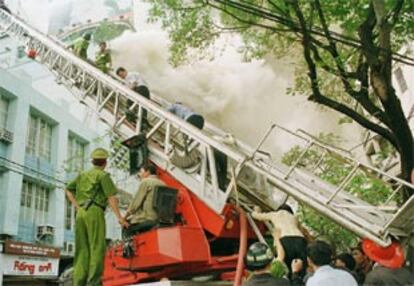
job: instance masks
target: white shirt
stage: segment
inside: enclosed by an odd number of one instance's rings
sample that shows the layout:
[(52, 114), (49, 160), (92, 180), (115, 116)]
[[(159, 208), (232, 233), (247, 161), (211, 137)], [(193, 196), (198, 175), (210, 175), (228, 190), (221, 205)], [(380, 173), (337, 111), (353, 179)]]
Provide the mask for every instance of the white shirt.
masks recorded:
[(297, 218), (289, 212), (284, 210), (279, 210), (281, 211), (264, 213), (253, 212), (252, 215), (253, 218), (262, 221), (271, 221), (275, 228), (281, 231), (280, 237), (293, 236), (298, 236), (302, 237), (304, 236), (300, 230), (299, 230)]
[(133, 88), (139, 86), (147, 86), (147, 84), (146, 82), (138, 72), (128, 72), (127, 77), (126, 75), (125, 80), (130, 88)]
[(328, 265), (325, 265), (318, 268), (312, 276), (307, 280), (306, 286), (358, 286), (357, 282), (351, 274), (343, 270), (335, 269)]

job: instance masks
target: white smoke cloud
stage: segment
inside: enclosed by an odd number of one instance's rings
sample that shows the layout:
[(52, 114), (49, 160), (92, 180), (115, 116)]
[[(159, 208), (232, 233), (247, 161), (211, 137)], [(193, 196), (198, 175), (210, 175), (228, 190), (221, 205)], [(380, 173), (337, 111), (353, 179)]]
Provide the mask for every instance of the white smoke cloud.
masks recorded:
[[(174, 68), (169, 63), (168, 37), (164, 32), (158, 29), (149, 29), (143, 30), (138, 28), (138, 33), (127, 32), (111, 43), (111, 48), (114, 52), (114, 61), (116, 65), (123, 66), (132, 71), (139, 71), (148, 82), (152, 91), (161, 96), (171, 101), (180, 101), (189, 105), (202, 114), (211, 122), (250, 144), (254, 145), (265, 132), (272, 122), (294, 129), (301, 128), (314, 133), (323, 132), (333, 132), (346, 137), (352, 133), (355, 139), (355, 125), (338, 126), (339, 115), (331, 111), (322, 111), (320, 107), (307, 101), (304, 96), (286, 96), (286, 90), (293, 82), (293, 76), (294, 62), (287, 60), (281, 60), (269, 62), (265, 60), (258, 60), (247, 63), (242, 61), (235, 48), (229, 44), (223, 54), (211, 61), (205, 60)], [(289, 146), (290, 139), (283, 139), (279, 136), (273, 136), (266, 147), (273, 151), (286, 151)]]
[[(211, 122), (228, 131), (250, 144), (254, 145), (272, 122), (294, 129), (302, 128), (315, 134), (321, 132), (333, 132), (348, 139), (350, 146), (359, 140), (360, 128), (355, 125), (338, 125), (339, 114), (330, 111), (323, 111), (313, 103), (308, 102), (304, 96), (286, 96), (286, 88), (292, 85), (294, 65), (293, 60), (258, 60), (247, 63), (242, 61), (237, 49), (240, 45), (240, 38), (233, 36), (228, 36), (219, 40), (215, 49), (222, 52), (213, 60), (194, 61), (190, 64), (176, 68), (169, 64), (168, 36), (161, 29), (159, 25), (146, 23), (148, 5), (138, 0), (134, 0), (135, 21), (137, 33), (127, 32), (117, 39), (110, 43), (114, 59), (114, 66), (124, 66), (131, 71), (138, 70), (149, 83), (151, 90), (160, 96), (172, 101), (179, 100), (189, 105), (202, 114)], [(78, 0), (64, 0), (66, 5), (55, 3), (54, 8), (69, 9), (72, 23), (96, 17), (103, 17), (108, 14), (108, 9), (103, 0), (82, 1)], [(27, 10), (33, 11), (33, 22), (42, 19), (42, 0), (24, 0)], [(274, 135), (269, 141), (268, 148), (275, 150), (287, 150), (290, 141)]]

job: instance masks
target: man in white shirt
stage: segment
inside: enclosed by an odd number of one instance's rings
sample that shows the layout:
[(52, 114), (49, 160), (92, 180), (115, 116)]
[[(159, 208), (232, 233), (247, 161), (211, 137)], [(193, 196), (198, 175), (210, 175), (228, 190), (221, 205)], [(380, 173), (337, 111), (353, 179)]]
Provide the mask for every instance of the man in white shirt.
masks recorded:
[[(119, 67), (116, 72), (117, 75), (126, 82), (129, 88), (133, 90), (147, 99), (150, 99), (151, 95), (146, 82), (138, 72), (128, 72), (124, 67)], [(136, 121), (136, 116), (137, 112), (132, 111), (126, 115), (129, 121)], [(148, 125), (147, 116), (147, 111), (143, 109), (143, 116), (142, 121), (144, 125)], [(127, 102), (128, 107), (132, 106), (132, 100)]]
[(125, 80), (129, 87), (129, 88), (133, 89), (139, 86), (147, 86), (147, 84), (146, 82), (138, 72), (128, 72), (125, 68), (121, 67), (119, 67), (116, 72), (118, 76)]
[[(306, 286), (358, 286), (357, 282), (351, 274), (346, 271), (334, 268), (330, 266), (332, 258), (332, 251), (330, 246), (326, 242), (322, 241), (316, 241), (309, 244), (307, 248), (307, 261), (310, 268), (313, 269), (314, 273), (306, 282)], [(302, 269), (300, 267), (301, 263), (297, 263), (295, 260), (292, 266), (292, 271), (295, 273), (299, 272)]]
[[(305, 263), (301, 274), (304, 275), (306, 268), (306, 260), (307, 256), (306, 252), (307, 242), (301, 230), (300, 230), (298, 221), (289, 205), (285, 204), (280, 206), (276, 212), (261, 213), (256, 211), (252, 212), (252, 217), (257, 220), (264, 221), (270, 221), (274, 227), (274, 231), (280, 231), (280, 241), (284, 249), (286, 255), (284, 260), (291, 274), (291, 264), (294, 259), (301, 259)], [(273, 232), (274, 241), (276, 241), (276, 234)]]

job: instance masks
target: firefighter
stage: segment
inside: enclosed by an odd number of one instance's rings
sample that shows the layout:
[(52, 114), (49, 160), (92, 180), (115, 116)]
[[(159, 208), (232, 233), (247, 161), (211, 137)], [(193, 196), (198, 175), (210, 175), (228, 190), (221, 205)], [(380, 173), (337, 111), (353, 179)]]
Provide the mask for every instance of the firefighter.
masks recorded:
[[(144, 97), (150, 100), (150, 91), (146, 82), (138, 72), (128, 72), (124, 67), (119, 67), (116, 71), (117, 76), (118, 76), (126, 82), (130, 88)], [(128, 111), (126, 112), (127, 120), (131, 122), (135, 122), (137, 118), (136, 117), (137, 111), (128, 109), (133, 105), (133, 101), (128, 99), (127, 104)], [(150, 125), (147, 119), (147, 110), (144, 109), (142, 113), (142, 122), (144, 128)]]
[(97, 148), (91, 153), (93, 168), (87, 171), (80, 173), (77, 178), (68, 184), (65, 191), (68, 199), (77, 210), (77, 214), (75, 224), (75, 250), (73, 286), (96, 286), (101, 285), (101, 277), (103, 270), (103, 263), (106, 246), (105, 237), (105, 220), (104, 213), (107, 205), (109, 204), (118, 219), (121, 226), (126, 228), (129, 225), (120, 213), (116, 196), (117, 190), (110, 176), (110, 174), (104, 171), (107, 164), (108, 152), (102, 148)]
[[(250, 246), (246, 254), (245, 259), (246, 266), (252, 273), (248, 280), (242, 286), (272, 286), (289, 286), (290, 284), (289, 280), (283, 277), (283, 274), (277, 277), (273, 276), (271, 272), (272, 265), (272, 261), (274, 261), (274, 256), (271, 250), (267, 244), (260, 242), (256, 242)], [(278, 268), (280, 264), (276, 264)]]
[(112, 60), (110, 52), (107, 48), (107, 46), (106, 42), (101, 42), (99, 45), (100, 50), (98, 51), (96, 55), (95, 64), (97, 67), (98, 68), (105, 73), (108, 73), (112, 65)]
[(87, 52), (90, 42), (91, 38), (91, 34), (88, 33), (84, 35), (76, 40), (72, 46), (73, 50), (74, 53), (79, 57), (85, 60), (87, 60)]

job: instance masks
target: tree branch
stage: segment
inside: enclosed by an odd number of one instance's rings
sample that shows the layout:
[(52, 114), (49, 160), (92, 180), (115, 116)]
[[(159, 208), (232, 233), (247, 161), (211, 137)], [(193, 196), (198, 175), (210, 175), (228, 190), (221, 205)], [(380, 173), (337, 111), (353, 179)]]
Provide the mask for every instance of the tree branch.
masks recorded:
[(306, 25), (303, 14), (298, 4), (297, 0), (292, 0), (293, 6), (301, 26), (303, 37), (302, 44), (304, 48), (304, 55), (309, 71), (308, 77), (309, 76), (311, 83), (312, 94), (308, 99), (321, 104), (322, 104), (350, 117), (362, 126), (379, 134), (388, 140), (395, 148), (400, 149), (397, 141), (393, 134), (388, 130), (370, 121), (366, 118), (347, 106), (322, 95), (319, 87), (317, 69), (311, 55), (311, 40), (310, 33)]
[(366, 128), (382, 136), (386, 139), (399, 151), (397, 140), (393, 134), (387, 129), (379, 125), (374, 123), (352, 109), (345, 105), (340, 103), (320, 94), (316, 94), (316, 96), (314, 92), (310, 97), (309, 95), (309, 100), (313, 101), (328, 107), (349, 117), (356, 121), (357, 123)]
[(375, 14), (371, 3), (368, 10), (368, 14), (364, 22), (360, 25), (358, 33), (360, 38), (361, 44), (361, 49), (364, 55), (367, 60), (369, 65), (374, 65), (378, 63), (378, 54), (379, 50), (373, 43), (373, 37), (374, 39), (373, 31), (376, 21)]
[(393, 9), (392, 9), (387, 17), (387, 22), (388, 20), (391, 26), (395, 26), (396, 22), (397, 22), (405, 2), (404, 0), (397, 0), (395, 5)]
[(328, 52), (332, 55), (341, 79), (345, 89), (351, 96), (356, 96), (356, 91), (352, 87), (348, 79), (348, 74), (343, 63), (335, 42), (332, 37), (327, 23), (319, 0), (314, 0), (315, 6), (318, 13), (326, 39), (328, 40), (329, 46)]
[(229, 11), (228, 10), (217, 5), (215, 5), (207, 1), (207, 5), (220, 11), (232, 17), (241, 23), (250, 25), (263, 28), (268, 29), (277, 33), (282, 32), (288, 32), (292, 30), (288, 28), (287, 29), (277, 28), (273, 26), (269, 26), (264, 24), (246, 20)]
[(250, 27), (247, 25), (240, 26), (226, 27), (221, 26), (214, 23), (212, 23), (212, 25), (222, 32), (227, 31), (232, 32), (237, 31), (241, 31), (249, 29)]
[(281, 8), (274, 2), (270, 0), (267, 0), (268, 3), (277, 11), (281, 14), (285, 16), (286, 17), (290, 18), (290, 14), (286, 11)]

